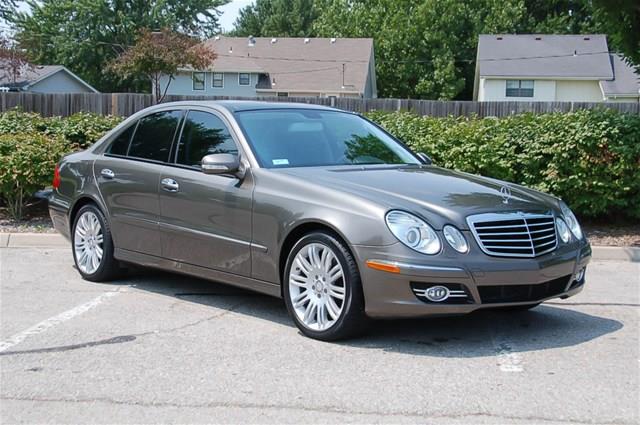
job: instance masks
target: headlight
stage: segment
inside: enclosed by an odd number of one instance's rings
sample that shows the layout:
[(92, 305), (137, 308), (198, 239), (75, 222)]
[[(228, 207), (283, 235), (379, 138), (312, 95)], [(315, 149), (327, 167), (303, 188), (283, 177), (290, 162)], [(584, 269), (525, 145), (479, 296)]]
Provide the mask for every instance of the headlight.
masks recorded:
[(411, 214), (401, 211), (390, 211), (386, 216), (386, 224), (395, 237), (401, 242), (410, 248), (422, 253), (431, 255), (436, 254), (441, 251), (441, 243), (436, 233), (432, 227), (419, 218)]
[(468, 244), (463, 234), (455, 227), (450, 225), (443, 226), (443, 233), (446, 240), (454, 249), (460, 253), (467, 253), (469, 249)]
[(556, 218), (556, 228), (562, 242), (567, 243), (569, 242), (570, 238), (570, 232), (568, 227), (566, 223), (560, 218)]
[(565, 219), (566, 223), (573, 234), (578, 240), (582, 239), (583, 235), (582, 231), (577, 219), (573, 213), (565, 203), (561, 201), (560, 204), (561, 210)]

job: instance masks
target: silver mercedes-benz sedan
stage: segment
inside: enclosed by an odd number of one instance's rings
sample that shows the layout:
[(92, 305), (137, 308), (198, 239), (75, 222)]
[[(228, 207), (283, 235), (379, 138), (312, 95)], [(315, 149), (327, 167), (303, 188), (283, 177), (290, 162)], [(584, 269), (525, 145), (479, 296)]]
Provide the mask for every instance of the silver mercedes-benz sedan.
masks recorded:
[(513, 184), (439, 168), (425, 154), (416, 154), (381, 128), (357, 114), (311, 105), (250, 102), (190, 102), (159, 104), (131, 116), (87, 150), (64, 157), (56, 169), (48, 207), (56, 229), (71, 240), (75, 265), (84, 279), (101, 282), (116, 277), (126, 264), (137, 264), (202, 277), (284, 298), (293, 321), (305, 335), (324, 340), (344, 338), (363, 330), (370, 317), (407, 317), (468, 313), (481, 308), (529, 309), (550, 298), (571, 296), (581, 291), (592, 251), (573, 213), (560, 199)]

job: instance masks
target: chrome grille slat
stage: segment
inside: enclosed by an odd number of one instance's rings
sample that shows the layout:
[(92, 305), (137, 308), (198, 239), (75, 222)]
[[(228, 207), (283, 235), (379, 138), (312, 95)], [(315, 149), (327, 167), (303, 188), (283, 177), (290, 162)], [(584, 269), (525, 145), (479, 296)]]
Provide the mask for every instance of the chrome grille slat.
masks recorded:
[(552, 212), (542, 214), (522, 213), (491, 213), (474, 215), (467, 217), (467, 223), (481, 249), (488, 255), (510, 257), (536, 257), (552, 251), (557, 247), (557, 238), (555, 226), (555, 218)]

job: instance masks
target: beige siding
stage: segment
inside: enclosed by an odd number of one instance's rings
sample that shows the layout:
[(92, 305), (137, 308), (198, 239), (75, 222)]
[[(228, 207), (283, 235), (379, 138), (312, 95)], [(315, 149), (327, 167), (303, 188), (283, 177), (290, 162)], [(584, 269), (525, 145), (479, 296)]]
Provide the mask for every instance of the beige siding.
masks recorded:
[(517, 97), (506, 97), (506, 79), (493, 79), (481, 78), (480, 83), (478, 97), (478, 101), (555, 101), (556, 81), (550, 80), (534, 80), (534, 96), (521, 98)]
[(558, 80), (556, 83), (556, 101), (594, 102), (602, 102), (604, 99), (598, 81), (562, 80)]

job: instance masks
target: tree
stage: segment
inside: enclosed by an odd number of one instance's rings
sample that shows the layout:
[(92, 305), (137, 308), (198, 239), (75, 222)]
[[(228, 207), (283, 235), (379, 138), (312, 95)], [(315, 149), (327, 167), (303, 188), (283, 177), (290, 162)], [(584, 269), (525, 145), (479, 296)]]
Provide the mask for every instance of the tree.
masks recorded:
[(613, 47), (625, 56), (628, 61), (636, 66), (636, 68), (640, 73), (640, 3), (636, 0), (593, 0), (595, 7), (595, 16), (599, 21), (602, 28), (606, 28), (609, 40)]
[(148, 84), (144, 79), (134, 78), (123, 80), (107, 71), (107, 64), (134, 43), (136, 35), (141, 28), (167, 28), (197, 37), (208, 37), (219, 30), (218, 8), (230, 0), (36, 0), (26, 0), (31, 12), (21, 12), (14, 9), (8, 18), (16, 30), (16, 38), (22, 48), (28, 52), (30, 60), (35, 63), (64, 65), (101, 91), (119, 91), (148, 90)]
[(3, 1), (0, 5), (0, 20), (3, 20), (7, 18), (10, 14), (17, 6), (17, 1), (15, 0), (3, 0)]
[(277, 37), (307, 37), (314, 36), (312, 25), (318, 15), (318, 9), (314, 0), (257, 0), (254, 5), (250, 5), (242, 9), (235, 23), (232, 35), (236, 36)]
[(30, 70), (32, 66), (28, 60), (25, 52), (18, 48), (15, 43), (4, 37), (0, 37), (0, 70), (4, 71), (9, 77), (7, 82), (0, 81), (1, 84), (15, 85), (18, 81), (19, 77)]
[(314, 24), (314, 29), (319, 36), (356, 37), (373, 37), (375, 45), (379, 95), (383, 97), (450, 99), (460, 96), (468, 98), (471, 92), (478, 34), (482, 33), (513, 32), (517, 23), (521, 21), (524, 9), (519, 0), (478, 0), (471, 2), (460, 0), (327, 0), (322, 6), (322, 12)]
[[(123, 54), (110, 63), (109, 68), (116, 74), (124, 78), (144, 76), (152, 83), (154, 93), (157, 103), (162, 102), (167, 92), (169, 85), (180, 68), (190, 67), (196, 69), (203, 69), (211, 65), (215, 57), (214, 51), (206, 47), (196, 39), (169, 29), (164, 29), (158, 33), (144, 28), (140, 33), (134, 45), (126, 50)], [(168, 81), (163, 93), (160, 81), (162, 75), (168, 76)]]

